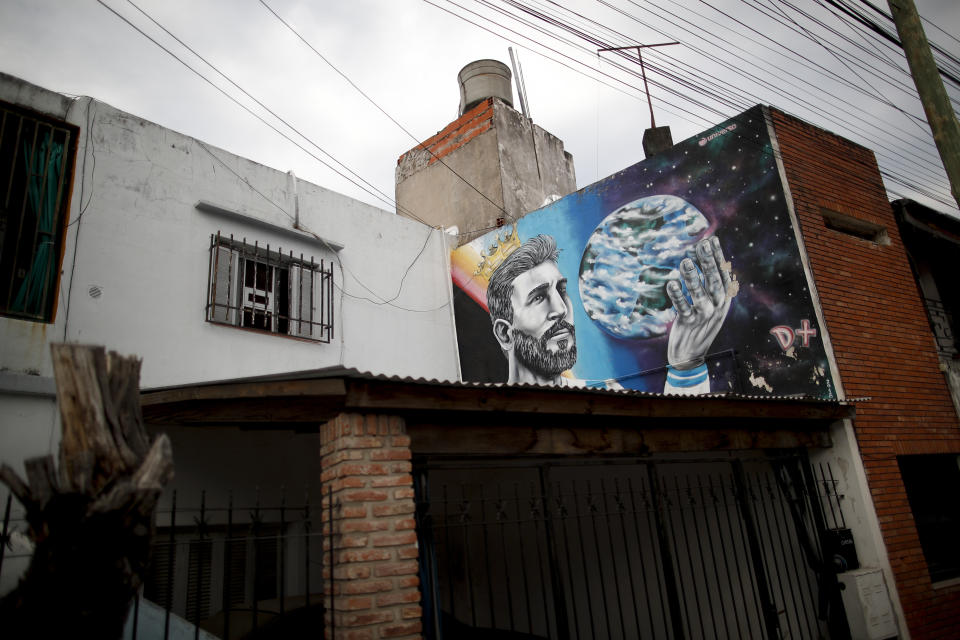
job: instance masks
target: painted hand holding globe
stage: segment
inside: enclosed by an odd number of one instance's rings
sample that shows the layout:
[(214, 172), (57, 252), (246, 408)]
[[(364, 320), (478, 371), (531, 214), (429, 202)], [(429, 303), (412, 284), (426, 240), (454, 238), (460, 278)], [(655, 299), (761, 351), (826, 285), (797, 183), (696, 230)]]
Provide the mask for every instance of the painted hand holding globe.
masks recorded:
[(707, 353), (723, 324), (736, 291), (736, 282), (732, 279), (730, 265), (725, 260), (717, 236), (699, 240), (695, 249), (698, 265), (690, 258), (683, 259), (678, 269), (690, 296), (688, 300), (678, 279), (667, 282), (666, 291), (677, 314), (668, 339), (668, 361), (671, 367), (680, 370), (689, 370), (704, 364)]

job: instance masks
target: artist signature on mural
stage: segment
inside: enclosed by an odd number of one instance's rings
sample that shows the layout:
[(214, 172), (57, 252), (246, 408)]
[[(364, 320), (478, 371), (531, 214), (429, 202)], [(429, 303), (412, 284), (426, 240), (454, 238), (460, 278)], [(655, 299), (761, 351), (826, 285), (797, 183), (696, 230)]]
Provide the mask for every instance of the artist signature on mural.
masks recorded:
[(779, 325), (770, 329), (769, 333), (775, 337), (783, 351), (787, 351), (796, 345), (799, 339), (799, 346), (806, 347), (810, 347), (810, 339), (818, 335), (817, 330), (812, 327), (809, 319), (802, 319), (800, 328), (795, 329), (785, 325)]
[(700, 146), (705, 146), (709, 142), (736, 129), (737, 125), (735, 123), (730, 125), (725, 128), (711, 134), (710, 135), (700, 139), (698, 142)]

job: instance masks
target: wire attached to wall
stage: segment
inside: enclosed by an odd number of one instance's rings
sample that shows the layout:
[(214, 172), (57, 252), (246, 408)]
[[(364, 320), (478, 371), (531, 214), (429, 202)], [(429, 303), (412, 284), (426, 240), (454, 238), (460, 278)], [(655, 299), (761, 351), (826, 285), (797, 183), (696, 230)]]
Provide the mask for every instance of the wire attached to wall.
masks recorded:
[[(377, 305), (389, 305), (406, 311), (417, 312), (429, 312), (438, 310), (446, 307), (448, 303), (429, 309), (412, 309), (393, 304), (402, 291), (404, 283), (412, 267), (420, 258), (424, 252), (435, 230), (434, 226), (430, 228), (420, 249), (414, 258), (406, 267), (399, 283), (397, 293), (389, 299), (376, 293), (357, 276), (343, 261), (338, 251), (323, 238), (301, 222), (298, 229), (306, 233), (324, 245), (333, 255), (343, 273), (348, 274), (362, 287), (380, 300), (377, 300), (349, 293), (341, 286), (337, 287), (343, 295), (353, 298), (367, 301)], [(198, 140), (194, 139), (197, 145), (259, 196), (272, 205), (292, 222), (295, 218), (282, 206), (258, 189), (245, 177), (231, 167), (218, 156), (205, 144)]]
[(75, 224), (76, 226), (70, 276), (64, 303), (64, 321), (63, 338), (64, 342), (68, 342), (68, 331), (72, 291), (75, 273), (81, 223), (82, 218), (93, 200), (92, 185), (86, 204), (83, 201), (86, 182), (86, 166), (88, 151), (91, 158), (91, 182), (95, 173), (96, 167), (96, 159), (95, 146), (92, 140), (92, 124), (95, 119), (95, 113), (93, 113), (93, 97), (87, 97), (85, 117), (86, 126), (83, 159), (81, 165), (80, 192), (79, 194), (80, 206), (76, 220), (68, 224), (67, 228)]
[[(413, 309), (394, 304), (402, 291), (404, 283), (412, 267), (424, 252), (434, 230), (431, 226), (420, 250), (404, 271), (396, 294), (389, 298), (379, 295), (365, 283), (344, 263), (338, 253), (321, 237), (301, 224), (300, 228), (325, 245), (334, 255), (342, 271), (350, 276), (374, 297), (359, 296), (347, 292), (340, 287), (342, 294), (357, 299), (364, 300), (377, 305), (387, 305), (411, 312), (429, 312), (443, 309), (448, 303), (429, 309)], [(111, 7), (101, 0), (97, 0), (101, 5), (218, 91), (280, 135), (317, 160), (346, 179), (353, 181), (307, 150), (228, 93), (130, 21)], [(134, 7), (170, 36), (235, 86), (299, 135), (349, 170), (346, 166), (321, 148), (250, 94), (146, 13), (130, 0), (126, 0)], [(201, 142), (196, 140), (200, 146), (240, 180), (288, 217), (292, 217), (286, 209), (255, 188), (247, 179), (235, 171)], [(411, 212), (405, 212), (425, 225), (424, 221)], [(487, 230), (485, 228), (466, 232), (471, 233)]]

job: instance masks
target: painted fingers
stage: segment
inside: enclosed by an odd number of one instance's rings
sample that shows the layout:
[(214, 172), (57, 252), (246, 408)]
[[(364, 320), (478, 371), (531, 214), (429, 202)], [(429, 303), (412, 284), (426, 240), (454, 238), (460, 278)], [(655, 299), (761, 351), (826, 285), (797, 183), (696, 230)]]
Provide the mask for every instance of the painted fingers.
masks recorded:
[(693, 312), (693, 309), (683, 293), (682, 288), (678, 281), (674, 280), (669, 280), (666, 286), (667, 293), (677, 314), (682, 318), (690, 316)]
[(715, 307), (722, 306), (725, 298), (726, 286), (729, 281), (729, 270), (725, 268), (723, 256), (719, 241), (715, 236), (697, 242), (696, 252), (704, 278), (704, 286)]
[(687, 317), (696, 312), (706, 315), (712, 314), (715, 308), (722, 307), (727, 299), (731, 281), (730, 266), (725, 260), (718, 238), (714, 236), (699, 241), (695, 248), (697, 261), (687, 258), (680, 262), (679, 271), (690, 297), (687, 299), (679, 282), (675, 280), (668, 282), (666, 288), (667, 294), (679, 316)]

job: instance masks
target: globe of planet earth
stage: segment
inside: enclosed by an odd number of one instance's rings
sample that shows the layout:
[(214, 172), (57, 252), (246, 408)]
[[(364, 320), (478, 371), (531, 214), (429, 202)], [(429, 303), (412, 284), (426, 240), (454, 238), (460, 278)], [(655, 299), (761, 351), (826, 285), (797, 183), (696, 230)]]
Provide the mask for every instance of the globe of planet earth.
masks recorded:
[(680, 197), (669, 195), (656, 195), (639, 199), (620, 207), (607, 216), (593, 232), (588, 241), (581, 260), (579, 275), (580, 296), (587, 315), (608, 334), (622, 339), (646, 339), (664, 335), (675, 315), (665, 289), (668, 280), (680, 278), (678, 267), (684, 257), (694, 257), (694, 246), (700, 234), (709, 227), (709, 222), (698, 209)]

